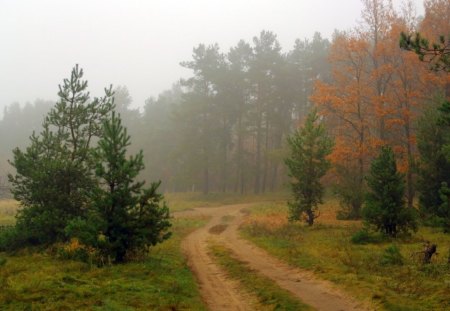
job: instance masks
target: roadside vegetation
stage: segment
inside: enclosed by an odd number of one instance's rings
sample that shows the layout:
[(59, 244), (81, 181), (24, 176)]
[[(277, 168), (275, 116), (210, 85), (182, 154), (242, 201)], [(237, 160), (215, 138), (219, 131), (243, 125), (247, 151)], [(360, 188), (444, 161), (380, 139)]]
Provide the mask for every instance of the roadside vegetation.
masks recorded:
[[(381, 234), (371, 234), (371, 243), (359, 244), (352, 243), (352, 237), (364, 227), (361, 221), (336, 220), (336, 212), (339, 208), (339, 202), (333, 198), (329, 198), (319, 208), (322, 214), (315, 225), (311, 227), (298, 223), (288, 222), (289, 209), (285, 202), (261, 204), (251, 210), (251, 214), (242, 227), (242, 235), (270, 253), (294, 266), (312, 271), (321, 277), (331, 281), (343, 288), (360, 300), (370, 299), (374, 304), (386, 310), (448, 310), (450, 306), (450, 266), (447, 262), (450, 250), (450, 236), (438, 228), (421, 227), (415, 235), (402, 235), (395, 239)], [(422, 264), (424, 245), (427, 240), (438, 245), (438, 254), (429, 265)]]
[(53, 253), (54, 249), (37, 252), (32, 249), (25, 249), (11, 256), (0, 252), (0, 305), (2, 310), (206, 310), (199, 294), (198, 287), (180, 249), (181, 239), (190, 232), (203, 225), (205, 221), (194, 219), (174, 219), (173, 224), (173, 236), (167, 241), (152, 248), (148, 256), (144, 258), (138, 258), (126, 264), (107, 266), (100, 268), (95, 265), (78, 261), (60, 259)]

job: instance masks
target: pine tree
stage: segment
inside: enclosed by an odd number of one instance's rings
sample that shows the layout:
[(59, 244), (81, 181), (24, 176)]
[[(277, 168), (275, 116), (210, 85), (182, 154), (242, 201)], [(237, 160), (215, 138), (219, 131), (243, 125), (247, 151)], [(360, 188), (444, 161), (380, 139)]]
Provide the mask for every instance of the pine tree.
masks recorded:
[(295, 201), (289, 202), (290, 213), (289, 220), (300, 220), (301, 215), (306, 213), (306, 220), (309, 225), (313, 225), (314, 219), (318, 217), (317, 212), (318, 204), (322, 203), (324, 189), (320, 181), (330, 167), (330, 163), (327, 157), (332, 151), (333, 142), (326, 133), (325, 128), (319, 121), (318, 116), (316, 111), (312, 111), (308, 116), (304, 127), (297, 131), (287, 139), (290, 147), (291, 155), (285, 162), (289, 170), (289, 176), (293, 179), (291, 186)]
[[(439, 99), (437, 103), (427, 109), (419, 121), (417, 140), (420, 155), (418, 175), (419, 206), (421, 215), (427, 224), (434, 225), (444, 224), (448, 214), (441, 206), (445, 206), (444, 196), (440, 195), (441, 188), (443, 184), (450, 184), (450, 176), (448, 173), (450, 170), (450, 163), (449, 148), (450, 144), (449, 125), (450, 127), (449, 117), (448, 102), (443, 99)], [(440, 106), (436, 107), (439, 102)]]
[(367, 195), (366, 204), (362, 211), (363, 217), (367, 224), (375, 226), (377, 230), (394, 237), (400, 232), (406, 232), (417, 229), (415, 210), (406, 207), (404, 198), (405, 188), (404, 176), (398, 172), (394, 152), (390, 146), (383, 146), (378, 157), (373, 160), (369, 176), (366, 178), (370, 191)]
[(423, 37), (421, 33), (415, 33), (415, 35), (409, 34), (402, 32), (400, 38), (400, 47), (406, 50), (413, 51), (416, 53), (421, 61), (430, 62), (432, 70), (437, 71), (444, 70), (442, 71), (450, 72), (450, 37), (443, 35), (439, 35), (439, 42), (432, 42), (430, 45), (430, 41), (427, 38)]
[(93, 139), (101, 136), (101, 124), (113, 108), (113, 102), (111, 88), (105, 90), (105, 97), (91, 99), (87, 90), (88, 84), (83, 78), (83, 70), (76, 66), (72, 71), (70, 79), (64, 79), (63, 85), (59, 86), (58, 101), (45, 118), (42, 131), (39, 135), (34, 133), (30, 138), (31, 142), (24, 152), (17, 147), (13, 152), (14, 159), (10, 163), (16, 170), (16, 175), (9, 174), (13, 196), (20, 202), (22, 207), (17, 216), (17, 231), (23, 233), (25, 243), (37, 244), (54, 242), (65, 238), (64, 230), (71, 219), (84, 216), (88, 207), (88, 192), (95, 183), (91, 171), (90, 151)]
[(157, 193), (160, 183), (152, 183), (149, 189), (143, 188), (144, 182), (135, 181), (140, 171), (144, 168), (142, 150), (135, 156), (127, 157), (127, 148), (130, 144), (130, 137), (121, 123), (121, 119), (113, 113), (111, 119), (104, 122), (103, 129), (104, 133), (98, 144), (98, 148), (94, 152), (94, 160), (96, 164), (95, 173), (100, 182), (100, 186), (96, 188), (93, 194), (94, 205), (104, 223), (102, 230), (106, 238), (106, 252), (117, 262), (123, 262), (128, 252), (142, 250), (165, 240), (170, 236), (168, 229), (171, 225), (169, 221), (169, 210), (163, 201), (163, 196)]

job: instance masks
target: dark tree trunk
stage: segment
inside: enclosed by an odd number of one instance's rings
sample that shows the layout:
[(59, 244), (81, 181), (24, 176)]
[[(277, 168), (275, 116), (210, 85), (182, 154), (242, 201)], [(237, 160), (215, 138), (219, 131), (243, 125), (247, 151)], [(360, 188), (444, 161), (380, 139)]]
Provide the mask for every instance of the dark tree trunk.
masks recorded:
[(314, 214), (312, 210), (309, 210), (306, 212), (307, 216), (307, 222), (309, 226), (312, 226), (314, 223), (314, 218), (315, 220)]
[(255, 177), (254, 192), (257, 194), (261, 193), (260, 192), (260, 188), (261, 180), (260, 182), (261, 166), (261, 157), (262, 131), (261, 118), (261, 114), (258, 110), (257, 126), (256, 141), (256, 154), (255, 173)]

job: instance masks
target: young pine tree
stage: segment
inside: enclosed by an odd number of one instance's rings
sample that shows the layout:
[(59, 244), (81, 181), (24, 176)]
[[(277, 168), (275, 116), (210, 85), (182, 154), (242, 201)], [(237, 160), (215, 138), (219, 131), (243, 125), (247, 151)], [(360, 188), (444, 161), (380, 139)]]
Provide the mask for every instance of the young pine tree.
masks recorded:
[(330, 161), (326, 158), (332, 151), (333, 143), (327, 134), (324, 127), (320, 122), (316, 111), (312, 111), (307, 118), (304, 127), (298, 130), (288, 138), (291, 154), (285, 161), (289, 171), (289, 175), (292, 179), (291, 186), (294, 200), (289, 203), (290, 214), (289, 220), (299, 220), (304, 213), (306, 221), (309, 225), (313, 225), (314, 221), (318, 216), (317, 211), (318, 204), (322, 203), (322, 199), (324, 190), (320, 180), (326, 173), (330, 166)]
[(17, 216), (17, 232), (21, 232), (22, 241), (15, 243), (17, 247), (22, 247), (21, 243), (42, 244), (65, 239), (64, 229), (71, 220), (80, 217), (84, 217), (89, 205), (87, 193), (96, 182), (91, 173), (90, 151), (93, 139), (101, 136), (101, 124), (113, 108), (113, 101), (111, 89), (105, 89), (104, 97), (91, 99), (87, 87), (87, 81), (83, 79), (83, 70), (76, 66), (72, 71), (70, 79), (64, 79), (63, 85), (59, 85), (59, 99), (56, 104), (47, 115), (43, 123), (43, 131), (39, 134), (32, 133), (30, 145), (24, 151), (17, 148), (13, 151), (14, 158), (10, 163), (17, 170), (14, 175), (10, 174), (9, 178), (15, 199), (19, 201), (22, 207)]
[(397, 169), (394, 152), (390, 146), (383, 146), (379, 155), (371, 164), (371, 169), (369, 175), (366, 179), (370, 191), (367, 195), (366, 200), (366, 204), (362, 211), (363, 217), (367, 224), (375, 226), (377, 230), (382, 232), (390, 236), (395, 237), (399, 231), (406, 232), (417, 229), (415, 210), (406, 207), (404, 198), (405, 186), (404, 176), (396, 170)]
[(103, 129), (103, 135), (98, 144), (98, 148), (93, 152), (96, 165), (95, 173), (100, 182), (100, 186), (96, 188), (93, 194), (93, 201), (99, 215), (103, 222), (102, 231), (106, 239), (106, 252), (117, 262), (123, 262), (127, 253), (131, 251), (139, 251), (163, 241), (170, 236), (168, 229), (171, 225), (169, 219), (169, 210), (163, 201), (163, 196), (156, 192), (160, 183), (152, 183), (149, 189), (143, 188), (144, 182), (135, 181), (140, 171), (144, 168), (142, 151), (134, 156), (127, 157), (127, 148), (130, 144), (130, 137), (121, 123), (121, 119), (113, 113), (111, 119), (104, 122)]

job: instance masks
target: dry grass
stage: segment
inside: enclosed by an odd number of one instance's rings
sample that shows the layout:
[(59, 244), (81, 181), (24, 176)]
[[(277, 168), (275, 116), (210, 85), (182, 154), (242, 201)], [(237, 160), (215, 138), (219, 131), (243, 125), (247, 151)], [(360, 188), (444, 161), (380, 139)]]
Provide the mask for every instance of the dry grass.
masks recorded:
[(16, 201), (12, 199), (1, 199), (0, 202), (0, 225), (13, 225), (15, 222), (15, 216), (19, 208), (19, 203)]
[(258, 202), (273, 202), (286, 201), (290, 195), (286, 192), (266, 193), (261, 195), (249, 194), (244, 194), (244, 195), (233, 193), (211, 193), (206, 195), (198, 192), (188, 192), (184, 193), (166, 193), (164, 195), (169, 207), (172, 212), (192, 209), (199, 207), (214, 207), (224, 205), (238, 204)]

